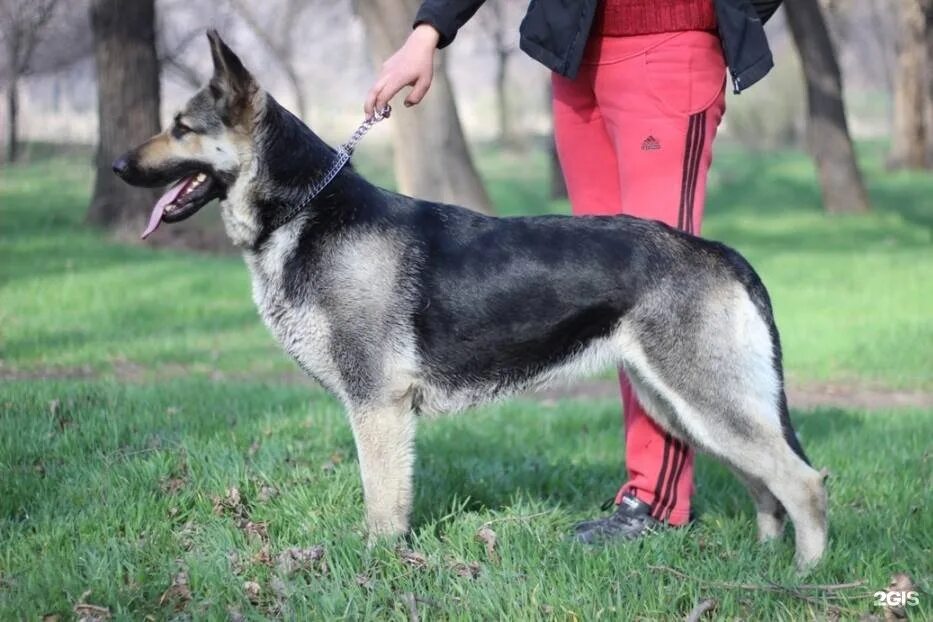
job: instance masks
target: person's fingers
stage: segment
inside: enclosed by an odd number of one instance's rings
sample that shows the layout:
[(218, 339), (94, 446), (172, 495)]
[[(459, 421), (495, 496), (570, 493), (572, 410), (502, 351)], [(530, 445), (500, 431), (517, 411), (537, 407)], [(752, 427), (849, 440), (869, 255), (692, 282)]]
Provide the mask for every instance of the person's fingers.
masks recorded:
[(370, 118), (375, 107), (375, 103), (378, 92), (377, 87), (373, 86), (368, 92), (364, 101), (364, 113), (366, 118)]
[(385, 77), (380, 76), (368, 92), (364, 102), (364, 111), (366, 118), (370, 118), (373, 116), (373, 112), (376, 108), (376, 102), (377, 98), (386, 85), (386, 81)]
[(390, 81), (379, 92), (375, 100), (375, 106), (374, 110), (378, 111), (382, 111), (389, 102), (401, 89), (406, 83), (399, 81)]
[(406, 98), (404, 102), (406, 106), (411, 106), (416, 105), (421, 102), (431, 85), (432, 79), (430, 75), (423, 75), (418, 77), (411, 91)]

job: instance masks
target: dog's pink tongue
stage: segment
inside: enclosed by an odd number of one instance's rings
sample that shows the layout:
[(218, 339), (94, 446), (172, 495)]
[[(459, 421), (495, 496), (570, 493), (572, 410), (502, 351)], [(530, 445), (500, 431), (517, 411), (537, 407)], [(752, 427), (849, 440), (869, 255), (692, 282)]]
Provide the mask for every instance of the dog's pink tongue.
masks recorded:
[(145, 239), (159, 227), (166, 206), (172, 203), (177, 197), (190, 179), (186, 177), (173, 186), (159, 198), (155, 205), (151, 214), (149, 222), (145, 230), (141, 235), (141, 239)]

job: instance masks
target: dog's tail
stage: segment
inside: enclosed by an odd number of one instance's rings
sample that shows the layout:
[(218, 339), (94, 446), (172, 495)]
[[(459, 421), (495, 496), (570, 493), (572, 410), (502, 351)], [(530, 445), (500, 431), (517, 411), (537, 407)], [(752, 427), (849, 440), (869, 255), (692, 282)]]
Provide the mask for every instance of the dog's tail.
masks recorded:
[[(790, 419), (787, 403), (786, 392), (784, 388), (783, 372), (779, 371), (780, 377), (779, 411), (783, 434), (786, 441), (793, 451), (808, 465), (812, 465), (801, 444)], [(776, 343), (775, 347), (779, 347)], [(780, 362), (778, 364), (780, 370)]]
[(807, 465), (811, 465), (810, 461), (804, 451), (791, 421), (787, 401), (784, 378), (781, 343), (779, 333), (774, 318), (770, 297), (766, 288), (758, 275), (746, 259), (736, 251), (723, 245), (727, 250), (728, 258), (735, 275), (743, 285), (769, 331), (772, 348), (772, 365), (777, 375), (779, 392), (777, 405), (784, 438), (790, 447)]

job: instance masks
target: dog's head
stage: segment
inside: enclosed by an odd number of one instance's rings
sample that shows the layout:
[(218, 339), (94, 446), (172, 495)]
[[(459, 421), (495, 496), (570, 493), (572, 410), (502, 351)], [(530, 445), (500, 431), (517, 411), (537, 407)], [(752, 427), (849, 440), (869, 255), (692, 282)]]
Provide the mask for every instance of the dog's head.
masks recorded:
[(118, 158), (113, 164), (113, 171), (126, 182), (135, 186), (154, 187), (172, 184), (155, 205), (147, 228), (142, 237), (149, 236), (161, 222), (174, 223), (188, 218), (213, 199), (224, 198), (252, 157), (252, 130), (263, 101), (262, 92), (254, 78), (215, 31), (207, 32), (214, 66), (214, 73), (208, 85), (193, 96), (175, 116), (170, 127)]

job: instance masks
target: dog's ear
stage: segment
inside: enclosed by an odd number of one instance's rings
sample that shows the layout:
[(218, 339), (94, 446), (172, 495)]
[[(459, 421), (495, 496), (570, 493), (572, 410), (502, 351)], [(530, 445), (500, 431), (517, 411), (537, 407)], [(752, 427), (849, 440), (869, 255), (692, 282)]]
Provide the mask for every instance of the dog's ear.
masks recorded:
[(210, 28), (207, 32), (214, 68), (214, 72), (209, 84), (209, 89), (216, 102), (218, 112), (225, 123), (231, 126), (237, 125), (248, 118), (253, 98), (259, 87), (255, 80), (236, 55), (222, 39), (216, 30)]

